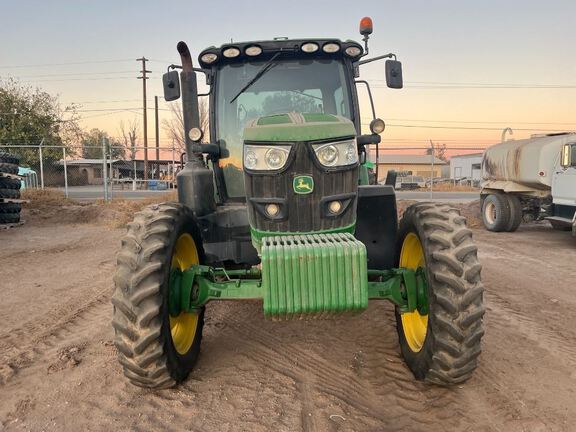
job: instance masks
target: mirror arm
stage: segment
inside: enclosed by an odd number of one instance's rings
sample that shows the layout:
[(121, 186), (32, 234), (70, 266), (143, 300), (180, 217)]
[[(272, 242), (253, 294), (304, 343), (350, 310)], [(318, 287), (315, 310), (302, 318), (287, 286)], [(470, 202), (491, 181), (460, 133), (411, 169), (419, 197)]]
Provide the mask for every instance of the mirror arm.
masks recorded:
[[(208, 69), (198, 68), (194, 67), (191, 69), (195, 72), (199, 72), (204, 74), (205, 75), (206, 83), (207, 85), (211, 85), (212, 79), (212, 71)], [(176, 69), (183, 69), (182, 65), (171, 64), (167, 67), (168, 71)], [(201, 96), (205, 96), (208, 94), (201, 94), (203, 95), (198, 95)]]
[(369, 134), (367, 135), (361, 135), (356, 138), (358, 146), (363, 146), (371, 144), (378, 144), (382, 141), (380, 135), (376, 134)]
[(370, 87), (368, 82), (364, 80), (356, 80), (355, 83), (358, 84), (365, 84), (365, 85), (367, 89), (371, 106), (372, 116), (374, 120), (376, 118), (375, 109), (375, 108), (371, 91)]
[(364, 60), (360, 61), (356, 63), (358, 66), (361, 65), (375, 61), (388, 58), (394, 58), (394, 60), (397, 60), (397, 58), (395, 54), (394, 53), (390, 53), (388, 54), (379, 56)]

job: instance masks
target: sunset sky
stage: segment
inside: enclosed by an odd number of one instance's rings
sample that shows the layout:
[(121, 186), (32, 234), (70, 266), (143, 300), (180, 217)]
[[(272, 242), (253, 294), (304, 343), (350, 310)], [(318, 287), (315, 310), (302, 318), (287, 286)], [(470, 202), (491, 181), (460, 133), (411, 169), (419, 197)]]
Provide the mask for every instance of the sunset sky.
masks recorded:
[[(366, 14), (373, 18), (375, 28), (369, 46), (373, 55), (395, 52), (403, 63), (405, 86), (403, 90), (385, 89), (383, 61), (363, 66), (362, 77), (370, 81), (376, 98), (377, 113), (388, 125), (381, 147), (393, 149), (403, 146), (425, 146), (429, 140), (457, 147), (478, 147), (497, 142), (504, 126), (515, 129), (514, 138), (528, 137), (531, 133), (576, 129), (576, 39), (574, 25), (576, 2), (572, 1), (386, 1), (291, 1), (284, 3), (268, 1), (138, 1), (20, 0), (16, 2), (3, 1), (0, 33), (0, 78), (14, 77), (59, 96), (62, 103), (79, 103), (85, 129), (97, 127), (117, 136), (119, 123), (137, 117), (141, 120), (142, 94), (137, 58), (143, 55), (150, 59), (149, 106), (153, 106), (153, 95), (162, 95), (161, 76), (169, 63), (179, 63), (175, 45), (180, 40), (187, 40), (195, 58), (202, 48), (231, 41), (269, 39), (276, 36), (299, 37), (331, 37), (360, 40), (357, 21)], [(149, 111), (149, 140), (153, 143), (153, 114)], [(160, 117), (168, 116), (167, 103), (161, 102)], [(371, 119), (363, 99), (363, 118)], [(163, 133), (162, 145), (170, 145)]]

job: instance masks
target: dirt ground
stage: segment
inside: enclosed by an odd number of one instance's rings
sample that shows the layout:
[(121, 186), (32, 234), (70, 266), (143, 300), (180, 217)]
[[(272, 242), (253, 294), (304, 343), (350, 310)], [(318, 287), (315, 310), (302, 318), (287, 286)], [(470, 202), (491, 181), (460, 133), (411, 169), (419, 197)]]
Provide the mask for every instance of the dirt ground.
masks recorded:
[[(0, 233), (0, 431), (157, 430), (235, 431), (572, 431), (576, 422), (576, 328), (574, 321), (576, 306), (576, 241), (568, 233), (552, 231), (546, 224), (521, 227), (518, 232), (496, 234), (475, 228), (486, 290), (486, 332), (479, 369), (470, 381), (453, 389), (429, 386), (415, 381), (400, 358), (392, 307), (385, 303), (373, 303), (363, 315), (345, 321), (265, 322), (260, 305), (252, 302), (212, 303), (208, 307), (201, 357), (194, 372), (184, 384), (172, 390), (150, 391), (131, 386), (121, 373), (113, 344), (111, 293), (115, 256), (123, 230), (96, 217), (93, 208), (79, 210), (73, 206), (44, 218), (40, 211), (26, 210), (27, 225)], [(112, 210), (108, 218), (123, 218)]]

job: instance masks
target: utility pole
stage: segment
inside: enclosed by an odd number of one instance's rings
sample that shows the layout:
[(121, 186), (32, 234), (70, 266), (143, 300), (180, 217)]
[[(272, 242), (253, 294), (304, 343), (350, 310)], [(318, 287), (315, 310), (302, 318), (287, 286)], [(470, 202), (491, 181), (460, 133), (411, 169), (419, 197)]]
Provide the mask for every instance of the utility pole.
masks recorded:
[(143, 56), (136, 60), (142, 62), (142, 71), (141, 69), (142, 76), (137, 77), (138, 79), (142, 79), (143, 83), (143, 130), (144, 152), (144, 180), (146, 181), (148, 178), (148, 156), (147, 149), (148, 151), (147, 130), (147, 109), (146, 80), (149, 79), (146, 74), (152, 72), (146, 69), (146, 63), (148, 60)]
[[(159, 167), (160, 154), (159, 143), (159, 115), (158, 100), (158, 96), (155, 96), (155, 133), (156, 155), (156, 160), (158, 165), (157, 166)], [(157, 168), (158, 175), (158, 179), (159, 177), (159, 170)]]

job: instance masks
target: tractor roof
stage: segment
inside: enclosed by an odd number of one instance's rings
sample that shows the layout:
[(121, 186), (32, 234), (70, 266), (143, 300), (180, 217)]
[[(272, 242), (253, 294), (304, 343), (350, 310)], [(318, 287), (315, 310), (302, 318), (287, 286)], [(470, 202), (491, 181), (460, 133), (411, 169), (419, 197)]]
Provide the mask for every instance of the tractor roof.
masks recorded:
[(260, 41), (236, 42), (223, 45), (219, 47), (212, 46), (202, 51), (199, 56), (199, 63), (202, 68), (209, 68), (226, 63), (240, 63), (254, 61), (268, 60), (281, 51), (282, 58), (348, 58), (352, 60), (358, 60), (363, 54), (362, 46), (354, 41), (343, 41), (331, 38), (319, 39), (298, 39), (276, 38), (272, 40)]

